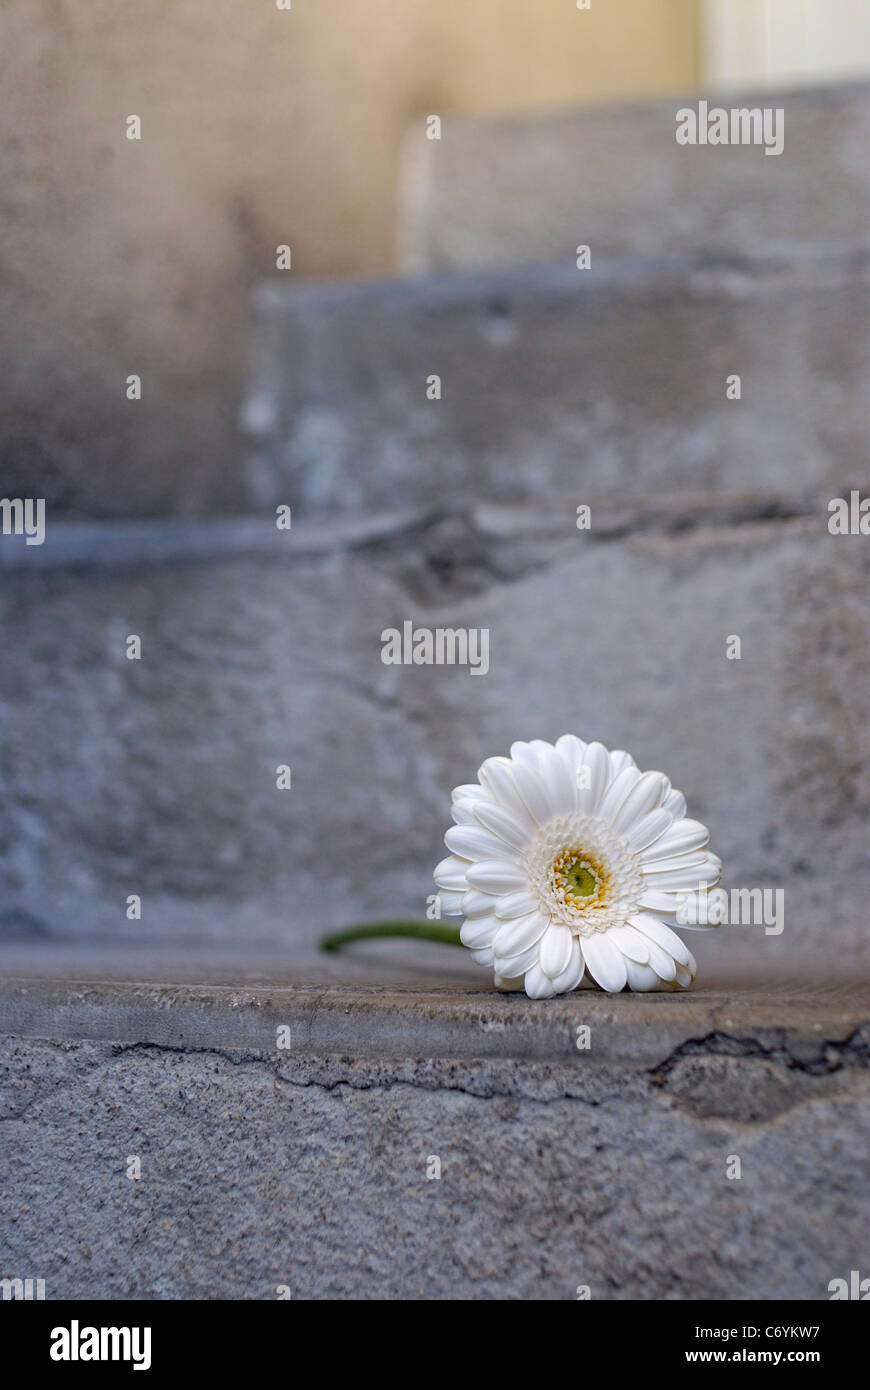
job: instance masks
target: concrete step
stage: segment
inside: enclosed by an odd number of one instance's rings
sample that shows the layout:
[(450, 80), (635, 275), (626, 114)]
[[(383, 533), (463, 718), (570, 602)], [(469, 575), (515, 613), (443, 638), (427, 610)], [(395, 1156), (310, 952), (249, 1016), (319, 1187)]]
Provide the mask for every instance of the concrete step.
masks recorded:
[[(0, 600), (6, 662), (0, 668), (0, 922), (6, 935), (25, 941), (245, 941), (253, 952), (311, 942), (320, 930), (369, 916), (423, 915), (447, 819), (449, 790), (518, 737), (556, 737), (568, 729), (632, 751), (642, 766), (661, 768), (686, 792), (692, 813), (709, 824), (730, 887), (786, 888), (783, 934), (748, 926), (724, 929), (697, 942), (702, 970), (721, 963), (867, 960), (866, 905), (870, 888), (863, 825), (870, 797), (866, 622), (866, 537), (830, 535), (825, 497), (655, 497), (610, 504), (591, 495), (591, 531), (577, 531), (574, 500), (535, 509), (483, 505), (409, 517), (325, 522), (278, 533), (272, 524), (204, 527), (187, 539), (194, 559), (169, 561), (161, 527), (48, 528), (44, 546), (9, 549)], [(381, 633), (405, 624), (487, 630), (489, 670), (477, 677), (466, 667), (384, 665)], [(130, 894), (142, 897), (141, 921), (125, 917)], [(125, 657), (129, 634), (141, 637), (141, 661)], [(741, 637), (741, 660), (726, 659), (726, 638)], [(291, 790), (277, 790), (276, 771), (291, 766)]]
[(400, 197), (400, 245), (404, 270), (479, 268), (550, 260), (573, 266), (577, 244), (590, 245), (594, 264), (611, 259), (699, 251), (756, 254), (801, 242), (818, 247), (870, 242), (870, 180), (865, 153), (870, 135), (870, 85), (812, 91), (722, 94), (702, 93), (710, 108), (780, 108), (784, 114), (782, 154), (767, 157), (761, 145), (678, 145), (676, 113), (683, 108), (698, 110), (698, 95), (613, 108), (559, 111), (544, 115), (445, 118), (441, 141), (428, 140), (420, 123), (408, 137)]
[[(325, 285), (302, 290), (265, 285), (256, 296), (253, 368), (245, 418), (251, 445), (248, 464), (251, 505), (266, 509), (287, 502), (303, 515), (341, 515), (438, 505), (449, 499), (519, 500), (598, 493), (768, 490), (791, 491), (862, 472), (870, 455), (870, 252), (830, 256), (797, 254), (753, 260), (648, 262), (588, 271), (550, 267), (399, 282)], [(438, 375), (442, 399), (427, 399), (427, 382)], [(740, 399), (727, 398), (729, 378), (740, 377)]]
[[(4, 1179), (0, 1193), (0, 1276), (44, 1279), (46, 1298), (239, 1298), (504, 1299), (576, 1299), (581, 1285), (592, 1299), (828, 1299), (830, 1281), (856, 1267), (855, 1234), (867, 1220), (866, 1131), (870, 1118), (870, 995), (854, 986), (759, 984), (749, 989), (608, 998), (585, 993), (541, 1004), (421, 980), (402, 991), (303, 984), (292, 987), (126, 982), (79, 984), (31, 978), (0, 980), (0, 1121), (4, 1142)], [(577, 1025), (589, 1027), (589, 1050), (577, 1050)]]

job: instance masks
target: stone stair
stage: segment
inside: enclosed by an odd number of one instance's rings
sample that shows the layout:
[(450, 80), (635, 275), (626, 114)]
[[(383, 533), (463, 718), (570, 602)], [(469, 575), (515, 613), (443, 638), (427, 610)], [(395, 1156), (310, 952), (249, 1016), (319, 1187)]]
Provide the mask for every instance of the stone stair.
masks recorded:
[[(287, 1283), (295, 1296), (571, 1297), (586, 1282), (596, 1297), (825, 1298), (828, 1279), (851, 1269), (867, 1099), (868, 937), (870, 767), (866, 536), (830, 534), (828, 501), (868, 486), (867, 89), (786, 97), (786, 151), (679, 149), (673, 139), (673, 105), (502, 122), (447, 121), (440, 148), (408, 147), (402, 241), (416, 280), (261, 288), (256, 296), (239, 509), (229, 518), (66, 522), (49, 513), (42, 547), (0, 537), (0, 1028), (11, 1164), (0, 1275), (48, 1275), (52, 1296), (269, 1297)], [(496, 996), (465, 955), (378, 946), (326, 963), (314, 950), (321, 932), (366, 917), (424, 914), (453, 786), (517, 737), (554, 738), (568, 729), (599, 738), (668, 773), (710, 829), (730, 887), (785, 889), (784, 932), (733, 926), (697, 940), (702, 988), (684, 999), (574, 996), (549, 1008)], [(381, 632), (404, 624), (486, 629), (490, 670), (384, 665)], [(576, 1021), (598, 1030), (594, 1066), (577, 1060)], [(731, 1184), (721, 1176), (736, 1148), (751, 1181)], [(445, 1155), (446, 1185), (424, 1181), (428, 1155)], [(123, 1163), (142, 1151), (148, 1182), (127, 1183)], [(294, 1052), (275, 1054), (275, 1029), (294, 1028)], [(578, 242), (593, 245), (592, 270), (574, 268)], [(277, 528), (275, 508), (292, 507), (293, 529)], [(128, 636), (141, 637), (141, 660), (126, 658)]]
[[(867, 1048), (870, 1037), (866, 996), (847, 986), (758, 988), (610, 998), (584, 993), (549, 1005), (417, 979), (413, 989), (286, 985), (280, 977), (240, 986), (237, 972), (228, 983), (75, 983), (38, 979), (0, 981), (0, 1077), (3, 1081), (4, 1181), (0, 1195), (0, 1261), (4, 1275), (44, 1278), (47, 1298), (344, 1299), (578, 1299), (652, 1299), (825, 1300), (830, 1281), (856, 1267), (856, 1228), (866, 1199)], [(590, 1028), (590, 1050), (577, 1051), (577, 1024)]]
[[(867, 478), (868, 251), (859, 245), (860, 184), (847, 196), (845, 135), (832, 171), (844, 185), (812, 205), (831, 233), (810, 237), (794, 218), (788, 246), (771, 234), (752, 250), (699, 251), (697, 224), (688, 250), (667, 261), (627, 256), (629, 212), (614, 205), (634, 132), (666, 186), (685, 150), (662, 140), (667, 104), (646, 111), (585, 113), (517, 122), (451, 123), (444, 147), (431, 151), (450, 194), (449, 159), (464, 149), (463, 174), (483, 216), (493, 189), (468, 169), (472, 158), (497, 166), (497, 142), (507, 138), (525, 197), (510, 197), (513, 211), (559, 209), (535, 154), (543, 145), (555, 163), (598, 149), (612, 196), (596, 184), (610, 262), (586, 272), (562, 265), (464, 271), (384, 284), (262, 288), (256, 296), (253, 357), (246, 411), (249, 515), (219, 522), (160, 521), (87, 525), (50, 521), (44, 547), (2, 538), (4, 628), (18, 657), (2, 670), (4, 930), (16, 936), (230, 937), (238, 931), (280, 942), (289, 900), (299, 917), (331, 925), (361, 912), (420, 911), (451, 785), (526, 727), (550, 736), (581, 726), (675, 772), (696, 805), (719, 824), (719, 844), (737, 876), (782, 874), (780, 798), (790, 797), (789, 868), (822, 887), (833, 854), (846, 887), (832, 907), (850, 950), (859, 950), (863, 863), (849, 826), (867, 806), (866, 647), (860, 627), (864, 540), (827, 534), (827, 501)], [(398, 670), (380, 664), (380, 631), (405, 620), (492, 628), (492, 671), (480, 686), (456, 670)], [(865, 90), (788, 97), (790, 178), (797, 155), (814, 179), (833, 128), (861, 126)], [(741, 207), (777, 209), (775, 161), (752, 150), (708, 150), (691, 199), (680, 185), (682, 215), (706, 215), (721, 191), (710, 157), (747, 191)], [(802, 892), (791, 945), (815, 946), (813, 894)], [(128, 922), (119, 909), (137, 891), (148, 901), (141, 921)], [(724, 640), (734, 632), (747, 642), (741, 664), (724, 661)], [(292, 533), (276, 530), (272, 509), (285, 502), (295, 511)], [(129, 632), (143, 637), (143, 661), (127, 662), (123, 645)], [(293, 765), (294, 791), (276, 792), (275, 767)], [(579, 503), (593, 508), (590, 532), (574, 526)], [(442, 398), (426, 400), (426, 379), (438, 373)], [(725, 381), (740, 375), (741, 399), (726, 399)], [(433, 201), (426, 225), (442, 225)]]
[[(634, 130), (667, 188), (684, 149), (662, 140), (666, 103), (632, 110), (506, 122), (526, 195), (510, 199), (516, 219), (532, 204), (562, 215), (535, 155), (542, 142), (557, 165), (577, 149), (606, 151), (596, 207), (614, 234), (605, 263), (583, 272), (568, 264), (461, 270), (397, 282), (262, 287), (255, 297), (252, 360), (245, 412), (248, 515), (219, 521), (49, 522), (44, 546), (0, 542), (4, 630), (17, 656), (0, 673), (2, 930), (15, 940), (231, 941), (238, 936), (273, 947), (362, 915), (422, 912), (451, 787), (524, 730), (552, 738), (569, 727), (588, 731), (671, 773), (712, 828), (735, 884), (800, 882), (784, 937), (763, 940), (767, 956), (825, 953), (832, 935), (851, 960), (865, 953), (861, 906), (868, 872), (856, 827), (868, 801), (866, 644), (862, 634), (863, 538), (829, 535), (827, 504), (867, 479), (870, 252), (858, 243), (857, 199), (829, 193), (830, 236), (768, 238), (714, 253), (697, 241), (664, 261), (619, 238), (642, 213), (615, 207)], [(482, 682), (457, 669), (383, 666), (380, 632), (404, 623), (488, 628), (492, 669)], [(798, 156), (813, 176), (836, 117), (847, 130), (866, 108), (863, 88), (788, 98), (790, 179)], [(494, 165), (505, 122), (451, 123), (443, 148), (429, 152), (446, 180), (456, 150)], [(760, 217), (758, 171), (782, 167), (756, 150), (712, 150)], [(683, 216), (701, 216), (723, 192), (706, 163), (690, 197), (679, 187)], [(751, 960), (757, 942), (747, 936), (705, 949)], [(463, 167), (469, 180), (483, 218), (493, 188)], [(142, 637), (142, 661), (125, 659), (127, 635)], [(292, 506), (293, 530), (276, 528), (275, 507)], [(278, 766), (292, 767), (292, 790), (275, 788)], [(142, 897), (142, 919), (125, 917), (129, 895)], [(744, 643), (740, 662), (724, 656), (732, 634)], [(591, 530), (577, 530), (577, 506), (591, 507)], [(833, 902), (825, 891), (833, 863), (841, 886)], [(740, 399), (728, 399), (726, 381), (740, 375)], [(431, 375), (440, 377), (440, 399), (426, 399)], [(441, 224), (433, 201), (425, 224)]]
[(590, 246), (594, 265), (618, 260), (706, 254), (774, 255), (800, 244), (821, 251), (868, 244), (870, 237), (870, 180), (865, 153), (870, 136), (870, 87), (865, 84), (810, 91), (704, 94), (711, 108), (780, 108), (784, 113), (783, 153), (767, 157), (761, 145), (678, 145), (676, 113), (683, 108), (698, 109), (698, 95), (609, 108), (499, 117), (453, 117), (444, 121), (441, 141), (428, 140), (421, 124), (407, 136), (400, 204), (400, 244), (403, 268), (411, 273), (550, 262), (573, 266), (578, 244)]
[[(665, 492), (800, 491), (865, 475), (870, 449), (870, 404), (864, 385), (870, 373), (870, 249), (818, 256), (799, 247), (776, 257), (631, 262), (589, 272), (551, 266), (439, 276), (411, 281), (307, 288), (265, 285), (256, 298), (255, 360), (245, 416), (251, 441), (249, 465), (252, 492), (263, 507), (291, 502), (309, 516), (438, 505), (458, 498), (509, 501)], [(441, 399), (427, 399), (427, 381), (438, 376)], [(738, 375), (740, 399), (728, 398), (729, 381)]]
[[(779, 939), (748, 927), (700, 944), (701, 958), (782, 959), (866, 956), (863, 904), (870, 886), (861, 824), (869, 783), (865, 538), (829, 535), (824, 498), (701, 495), (599, 501), (590, 493), (592, 529), (578, 532), (573, 499), (538, 507), (482, 505), (360, 522), (341, 519), (279, 533), (269, 520), (214, 527), (204, 524), (187, 558), (152, 559), (145, 526), (100, 528), (87, 565), (81, 564), (82, 534), (52, 527), (42, 548), (18, 548), (19, 567), (5, 572), (0, 607), (8, 649), (16, 654), (0, 673), (4, 789), (0, 854), (5, 887), (0, 919), (8, 933), (56, 938), (248, 940), (274, 944), (368, 915), (422, 915), (447, 818), (449, 789), (524, 731), (550, 738), (577, 727), (666, 770), (713, 833), (733, 885), (786, 887), (787, 928)], [(381, 633), (408, 620), (418, 626), (484, 628), (489, 632), (489, 672), (480, 680), (459, 667), (383, 665)], [(141, 921), (124, 916), (129, 894), (142, 896)], [(142, 637), (142, 660), (125, 657), (129, 634)], [(291, 790), (275, 788), (280, 765), (292, 767)], [(740, 636), (741, 660), (726, 659), (726, 641)]]

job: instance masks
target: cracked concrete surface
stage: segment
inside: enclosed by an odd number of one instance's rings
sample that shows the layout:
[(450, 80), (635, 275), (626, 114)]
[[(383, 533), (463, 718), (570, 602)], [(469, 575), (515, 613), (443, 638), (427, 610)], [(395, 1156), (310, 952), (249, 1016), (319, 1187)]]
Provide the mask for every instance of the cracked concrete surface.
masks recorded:
[[(529, 1000), (462, 988), (384, 990), (328, 985), (265, 987), (65, 984), (33, 979), (4, 981), (0, 994), (2, 1040), (4, 1181), (0, 1207), (0, 1266), (46, 1278), (48, 1297), (273, 1297), (282, 1283), (298, 1298), (573, 1298), (578, 1284), (590, 1284), (593, 1298), (824, 1299), (829, 1280), (864, 1259), (860, 1238), (866, 1203), (864, 1160), (870, 1105), (870, 995), (852, 986), (786, 985), (675, 995), (605, 997), (587, 991), (542, 1009)], [(276, 1048), (276, 1024), (291, 1025), (291, 1050)], [(576, 1025), (591, 1028), (589, 1051), (576, 1050)], [(125, 1176), (132, 1156), (142, 1163), (138, 1181)], [(427, 1180), (432, 1157), (440, 1159), (441, 1178)], [(737, 1155), (742, 1177), (725, 1176)]]

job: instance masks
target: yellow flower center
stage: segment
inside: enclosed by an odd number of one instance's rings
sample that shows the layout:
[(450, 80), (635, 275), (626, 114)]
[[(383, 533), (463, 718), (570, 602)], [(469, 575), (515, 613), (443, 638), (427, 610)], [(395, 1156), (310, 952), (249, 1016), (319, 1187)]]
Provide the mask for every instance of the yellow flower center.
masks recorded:
[(570, 907), (593, 908), (602, 904), (606, 896), (609, 876), (597, 859), (582, 849), (572, 848), (561, 851), (553, 862), (552, 871), (554, 886), (559, 897)]
[(625, 922), (637, 908), (643, 885), (637, 857), (629, 848), (624, 838), (614, 833), (612, 826), (598, 818), (576, 812), (569, 815), (557, 817), (541, 828), (524, 857), (530, 890), (546, 917), (557, 924), (567, 925), (576, 936), (588, 936)]

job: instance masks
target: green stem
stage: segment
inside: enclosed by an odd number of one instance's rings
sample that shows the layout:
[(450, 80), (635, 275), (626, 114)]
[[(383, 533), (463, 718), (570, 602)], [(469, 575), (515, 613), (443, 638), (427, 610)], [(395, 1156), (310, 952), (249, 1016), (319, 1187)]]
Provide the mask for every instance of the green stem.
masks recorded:
[(322, 951), (330, 953), (340, 950), (343, 946), (359, 940), (375, 938), (398, 937), (433, 941), (448, 945), (461, 945), (459, 928), (430, 921), (391, 920), (386, 922), (357, 924), (322, 938), (319, 944)]

